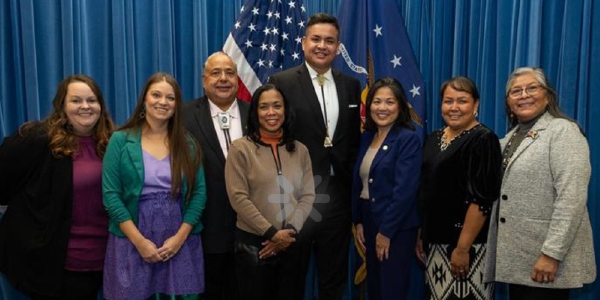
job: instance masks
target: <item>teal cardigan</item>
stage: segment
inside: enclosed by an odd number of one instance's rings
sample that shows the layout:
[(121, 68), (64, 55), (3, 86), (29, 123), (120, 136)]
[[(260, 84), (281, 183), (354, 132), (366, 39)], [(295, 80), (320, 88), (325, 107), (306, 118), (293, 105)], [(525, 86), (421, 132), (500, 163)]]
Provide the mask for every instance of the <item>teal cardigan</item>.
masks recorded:
[[(102, 173), (103, 203), (109, 215), (109, 232), (121, 237), (126, 237), (119, 227), (120, 223), (131, 220), (138, 226), (138, 200), (144, 186), (144, 168), (141, 141), (141, 135), (139, 130), (115, 131), (110, 139), (103, 161)], [(194, 191), (191, 195), (187, 204), (182, 205), (183, 222), (193, 225), (192, 233), (198, 233), (203, 229), (200, 219), (205, 206), (206, 198), (206, 187), (203, 167), (201, 166), (197, 172)], [(195, 150), (196, 145), (190, 135), (190, 149)], [(182, 190), (182, 194), (186, 196), (187, 186), (184, 179)]]

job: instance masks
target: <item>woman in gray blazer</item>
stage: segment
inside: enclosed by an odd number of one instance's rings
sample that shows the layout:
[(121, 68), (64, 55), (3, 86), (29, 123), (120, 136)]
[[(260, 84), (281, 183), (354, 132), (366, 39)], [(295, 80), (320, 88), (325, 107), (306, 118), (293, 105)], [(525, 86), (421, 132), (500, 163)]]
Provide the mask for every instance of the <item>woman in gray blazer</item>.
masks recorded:
[(508, 282), (510, 299), (568, 299), (569, 290), (594, 281), (596, 272), (591, 227), (586, 204), (590, 171), (589, 148), (585, 137), (575, 122), (564, 115), (559, 109), (556, 92), (550, 86), (541, 68), (517, 68), (511, 75), (506, 86), (506, 109), (512, 128), (500, 142), (503, 150), (503, 177), (500, 199), (494, 204), (490, 226), (485, 281)]

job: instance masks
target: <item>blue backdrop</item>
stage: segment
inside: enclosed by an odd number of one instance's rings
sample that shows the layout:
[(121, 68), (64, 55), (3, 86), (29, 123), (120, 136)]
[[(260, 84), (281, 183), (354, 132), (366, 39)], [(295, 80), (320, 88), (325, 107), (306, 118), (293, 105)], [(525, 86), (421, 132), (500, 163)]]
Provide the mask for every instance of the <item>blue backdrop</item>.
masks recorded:
[[(25, 121), (43, 118), (48, 114), (57, 84), (64, 77), (73, 73), (85, 73), (96, 79), (101, 86), (111, 112), (117, 123), (122, 124), (131, 113), (140, 88), (149, 75), (159, 70), (173, 73), (183, 88), (184, 97), (189, 100), (202, 95), (201, 79), (202, 63), (210, 53), (220, 50), (242, 4), (243, 0), (114, 0), (110, 1), (82, 0), (1, 0), (0, 6), (0, 140), (13, 132)], [(590, 0), (573, 1), (561, 0), (452, 0), (386, 0), (391, 4), (399, 3), (425, 83), (428, 99), (426, 116), (428, 131), (442, 126), (438, 90), (441, 83), (452, 76), (465, 75), (475, 80), (481, 93), (480, 120), (503, 137), (508, 128), (504, 112), (503, 90), (509, 73), (518, 66), (532, 65), (543, 67), (560, 95), (560, 104), (566, 113), (575, 118), (586, 131), (591, 150), (592, 172), (588, 204), (594, 230), (596, 252), (600, 253), (600, 235), (599, 215), (600, 185), (597, 172), (600, 168), (600, 100), (600, 70), (600, 39), (592, 37), (600, 32), (600, 3)], [(304, 0), (308, 16), (316, 12), (338, 13), (340, 0)], [(600, 284), (593, 284), (572, 294), (572, 299), (600, 299)], [(0, 299), (18, 299), (13, 292), (0, 285)], [(504, 298), (504, 292), (500, 289), (500, 298)]]

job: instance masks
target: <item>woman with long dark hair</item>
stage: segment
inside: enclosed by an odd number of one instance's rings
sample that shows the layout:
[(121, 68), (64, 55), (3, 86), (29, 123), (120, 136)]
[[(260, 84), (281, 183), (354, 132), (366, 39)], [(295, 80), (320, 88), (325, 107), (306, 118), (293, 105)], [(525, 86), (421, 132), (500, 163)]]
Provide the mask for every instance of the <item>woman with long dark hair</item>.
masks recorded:
[(109, 228), (110, 232), (104, 274), (104, 297), (113, 300), (145, 299), (154, 295), (189, 296), (185, 299), (196, 299), (204, 290), (204, 280), (202, 246), (199, 233), (202, 228), (200, 219), (206, 199), (206, 194), (200, 149), (192, 136), (187, 133), (181, 121), (182, 94), (176, 80), (167, 73), (155, 73), (147, 81), (140, 95), (134, 113), (124, 126), (111, 137), (104, 160), (103, 171), (103, 184), (104, 204), (110, 216)]

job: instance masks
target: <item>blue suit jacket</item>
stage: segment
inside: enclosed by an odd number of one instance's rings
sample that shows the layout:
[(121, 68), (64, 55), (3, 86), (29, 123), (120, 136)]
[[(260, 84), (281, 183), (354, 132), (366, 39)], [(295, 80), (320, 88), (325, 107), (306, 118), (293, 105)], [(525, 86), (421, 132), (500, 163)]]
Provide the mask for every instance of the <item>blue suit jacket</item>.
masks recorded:
[[(417, 132), (402, 128), (392, 128), (377, 152), (370, 169), (369, 176), (369, 206), (371, 215), (380, 233), (389, 238), (393, 237), (398, 231), (419, 226), (419, 219), (417, 211), (417, 193), (419, 186), (422, 155), (422, 141)], [(365, 154), (375, 135), (374, 131), (365, 131), (362, 135), (356, 164), (353, 173), (352, 200), (352, 217), (355, 224), (362, 223), (362, 214), (359, 196), (363, 186), (359, 174), (359, 169)]]

